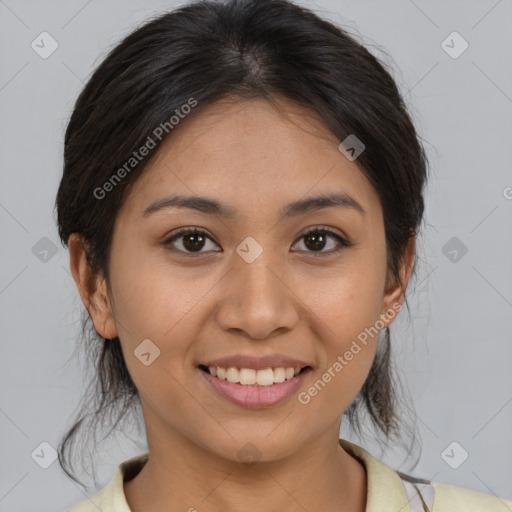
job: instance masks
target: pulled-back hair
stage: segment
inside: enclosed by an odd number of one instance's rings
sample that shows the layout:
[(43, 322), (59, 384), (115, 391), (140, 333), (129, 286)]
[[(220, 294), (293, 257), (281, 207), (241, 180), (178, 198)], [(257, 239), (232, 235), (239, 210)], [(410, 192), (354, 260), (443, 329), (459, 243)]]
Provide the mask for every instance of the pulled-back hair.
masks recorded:
[[(354, 161), (378, 193), (384, 217), (389, 282), (400, 284), (399, 271), (409, 240), (418, 233), (424, 210), (423, 188), (427, 177), (427, 159), (404, 101), (389, 70), (346, 30), (287, 0), (204, 0), (158, 15), (135, 30), (114, 47), (93, 73), (77, 99), (65, 133), (63, 174), (56, 199), (58, 230), (61, 241), (66, 247), (71, 234), (79, 233), (87, 248), (87, 260), (95, 273), (104, 277), (109, 287), (109, 256), (116, 217), (133, 184), (143, 174), (149, 155), (121, 175), (119, 170), (148, 139), (160, 127), (193, 98), (198, 104), (189, 115), (194, 116), (203, 106), (228, 96), (245, 99), (285, 97), (314, 110), (325, 125), (341, 142), (352, 133), (365, 144), (365, 151)], [(121, 420), (140, 406), (140, 398), (125, 364), (119, 339), (104, 340), (96, 331), (87, 310), (83, 310), (81, 337), (95, 371), (74, 424), (61, 441), (58, 450), (61, 467), (73, 480), (73, 450), (78, 434), (93, 435), (106, 424), (114, 431)], [(367, 413), (376, 432), (388, 439), (402, 440), (406, 425), (398, 413), (397, 377), (392, 370), (390, 331), (385, 329), (369, 374), (358, 395), (345, 412), (350, 424), (357, 432), (361, 431), (361, 411)], [(116, 174), (123, 176), (103, 198), (98, 191)], [(173, 135), (168, 128), (160, 138), (152, 136), (156, 151), (163, 140)], [(415, 438), (414, 428), (408, 431)]]

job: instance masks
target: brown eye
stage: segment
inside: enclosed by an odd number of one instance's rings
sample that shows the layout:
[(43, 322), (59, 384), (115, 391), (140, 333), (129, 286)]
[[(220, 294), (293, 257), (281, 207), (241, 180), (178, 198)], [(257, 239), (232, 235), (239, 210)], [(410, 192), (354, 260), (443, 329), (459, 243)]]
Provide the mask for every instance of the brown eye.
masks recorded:
[(205, 243), (205, 238), (202, 234), (198, 233), (190, 234), (183, 235), (183, 246), (188, 250), (192, 251), (201, 250)]
[[(339, 252), (343, 249), (352, 245), (347, 240), (331, 230), (323, 228), (310, 228), (294, 245), (302, 241), (305, 247), (304, 252), (308, 252), (315, 256), (328, 255)], [(208, 250), (202, 251), (207, 246), (209, 242), (218, 247), (217, 245), (206, 232), (197, 228), (184, 228), (175, 233), (163, 243), (170, 251), (191, 255), (211, 252)], [(215, 252), (222, 252), (214, 249)]]
[[(169, 249), (175, 252), (194, 253), (208, 252), (202, 250), (207, 244), (208, 241), (213, 241), (205, 232), (196, 228), (186, 228), (179, 231), (162, 243), (166, 246), (175, 246)], [(177, 245), (176, 242), (180, 242)]]
[[(319, 255), (336, 253), (344, 248), (351, 246), (351, 244), (345, 239), (331, 230), (318, 228), (312, 228), (305, 233), (298, 241), (304, 240), (304, 245), (306, 248), (306, 252), (319, 253)], [(329, 243), (329, 240), (334, 240), (334, 243)], [(328, 250), (323, 250), (328, 246)]]

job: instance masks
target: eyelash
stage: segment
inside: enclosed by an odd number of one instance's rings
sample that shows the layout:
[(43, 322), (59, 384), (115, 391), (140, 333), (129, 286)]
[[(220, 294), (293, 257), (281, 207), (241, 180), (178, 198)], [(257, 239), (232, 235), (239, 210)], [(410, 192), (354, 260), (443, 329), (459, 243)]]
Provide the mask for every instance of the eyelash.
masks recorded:
[[(338, 248), (327, 251), (304, 251), (315, 257), (321, 257), (327, 255), (332, 255), (352, 246), (353, 244), (330, 229), (320, 226), (315, 226), (307, 229), (294, 243), (294, 245), (303, 238), (314, 233), (327, 235), (335, 239), (338, 243)], [(212, 241), (214, 240), (203, 230), (198, 228), (187, 227), (179, 230), (174, 234), (162, 243), (166, 247), (170, 245), (176, 240), (187, 235), (196, 234), (204, 236)], [(167, 248), (173, 252), (184, 254), (191, 257), (195, 257), (205, 253), (201, 251), (193, 252), (188, 252), (177, 249)]]

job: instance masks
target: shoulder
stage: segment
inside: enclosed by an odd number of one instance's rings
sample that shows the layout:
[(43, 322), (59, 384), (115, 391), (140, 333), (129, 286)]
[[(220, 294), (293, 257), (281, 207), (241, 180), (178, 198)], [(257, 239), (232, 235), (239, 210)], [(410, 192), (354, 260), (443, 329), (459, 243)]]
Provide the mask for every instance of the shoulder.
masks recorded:
[(124, 481), (133, 479), (143, 466), (149, 460), (147, 451), (145, 454), (139, 455), (125, 461), (119, 465), (110, 481), (97, 493), (81, 501), (65, 512), (131, 512), (126, 500), (123, 487)]
[(119, 469), (118, 469), (109, 483), (103, 487), (100, 491), (90, 496), (76, 504), (71, 508), (65, 512), (131, 512), (125, 500), (122, 480), (123, 476)]
[(76, 504), (65, 512), (98, 512), (99, 509), (103, 512), (111, 512), (111, 508), (107, 508), (106, 505), (107, 500), (105, 496), (108, 485), (107, 485), (97, 493), (83, 500)]
[(382, 462), (365, 449), (344, 439), (339, 440), (340, 445), (363, 462), (368, 476), (367, 512), (380, 512), (386, 503), (386, 510), (392, 510), (406, 512), (423, 512), (427, 510), (434, 512), (512, 512), (512, 501), (501, 497), (441, 482), (432, 481), (407, 475), (395, 470)]
[(430, 482), (435, 491), (435, 495), (433, 512), (512, 512), (512, 501), (489, 494), (462, 487), (439, 482)]

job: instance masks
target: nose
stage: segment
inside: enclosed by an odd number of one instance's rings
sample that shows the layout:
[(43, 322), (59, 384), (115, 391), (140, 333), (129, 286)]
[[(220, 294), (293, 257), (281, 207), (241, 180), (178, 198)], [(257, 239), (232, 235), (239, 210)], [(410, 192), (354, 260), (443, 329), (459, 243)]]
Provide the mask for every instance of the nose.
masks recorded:
[(261, 257), (249, 264), (241, 259), (235, 263), (225, 280), (225, 286), (222, 297), (216, 310), (216, 319), (218, 324), (223, 330), (244, 335), (248, 338), (262, 340), (281, 334), (293, 329), (300, 320), (299, 300), (279, 273), (278, 269)]

